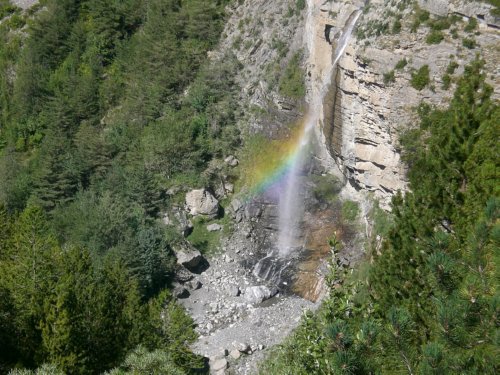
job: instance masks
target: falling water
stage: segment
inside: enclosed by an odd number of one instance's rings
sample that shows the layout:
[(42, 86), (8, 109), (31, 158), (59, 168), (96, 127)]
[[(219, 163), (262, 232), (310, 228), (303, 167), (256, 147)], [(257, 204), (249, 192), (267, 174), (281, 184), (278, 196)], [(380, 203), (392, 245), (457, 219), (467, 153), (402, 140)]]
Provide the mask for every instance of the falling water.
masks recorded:
[[(329, 68), (324, 73), (320, 80), (318, 92), (313, 93), (312, 102), (305, 120), (305, 125), (303, 133), (299, 141), (299, 150), (289, 173), (285, 186), (285, 191), (279, 202), (279, 226), (278, 249), (281, 256), (287, 255), (292, 249), (301, 245), (297, 242), (300, 235), (300, 222), (302, 217), (303, 205), (303, 200), (300, 196), (300, 175), (307, 163), (308, 157), (308, 146), (310, 142), (312, 130), (319, 120), (322, 103), (330, 85), (334, 67), (342, 55), (348, 43), (356, 22), (362, 11), (356, 10), (349, 18), (344, 29), (338, 40), (332, 63)], [(314, 49), (314, 41), (309, 45)]]
[[(261, 278), (280, 280), (281, 274), (291, 264), (288, 256), (293, 250), (304, 246), (300, 242), (301, 230), (300, 230), (304, 207), (301, 185), (301, 176), (307, 166), (311, 155), (309, 147), (314, 128), (319, 121), (322, 105), (329, 88), (335, 67), (343, 53), (348, 43), (357, 20), (361, 14), (361, 10), (356, 10), (351, 14), (338, 38), (336, 49), (328, 68), (323, 71), (317, 82), (313, 82), (311, 99), (308, 112), (305, 117), (303, 131), (297, 145), (297, 151), (285, 182), (285, 187), (279, 202), (279, 230), (277, 248), (272, 250), (268, 255), (257, 263), (254, 269), (254, 273)], [(314, 56), (315, 41), (314, 28), (314, 0), (309, 0), (306, 28), (310, 56)]]

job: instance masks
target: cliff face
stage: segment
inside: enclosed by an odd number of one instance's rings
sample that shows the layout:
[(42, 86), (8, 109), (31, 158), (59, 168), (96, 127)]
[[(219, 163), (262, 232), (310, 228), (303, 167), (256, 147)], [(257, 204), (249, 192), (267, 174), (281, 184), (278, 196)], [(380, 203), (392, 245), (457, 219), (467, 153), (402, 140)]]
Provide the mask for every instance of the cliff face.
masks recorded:
[[(487, 60), (486, 71), (491, 73), (490, 78), (495, 89), (495, 96), (499, 95), (498, 69), (499, 63), (498, 43), (499, 39), (498, 22), (490, 13), (491, 6), (483, 3), (460, 1), (432, 1), (420, 0), (421, 10), (416, 10), (410, 2), (371, 1), (358, 23), (357, 33), (339, 62), (331, 92), (325, 107), (325, 120), (322, 125), (326, 149), (337, 162), (350, 187), (372, 193), (387, 208), (391, 197), (397, 190), (406, 190), (405, 168), (400, 159), (398, 136), (400, 132), (416, 124), (415, 108), (422, 100), (437, 106), (443, 105), (449, 100), (453, 90), (453, 73), (447, 75), (450, 63), (458, 65), (454, 74), (459, 75), (467, 64), (479, 53)], [(429, 82), (421, 91), (411, 86), (412, 74), (425, 65), (429, 67)], [(434, 27), (432, 21), (438, 22), (446, 19), (450, 26), (438, 32), (443, 38), (438, 44), (431, 44), (428, 39)], [(430, 12), (430, 20), (415, 27), (416, 16), (425, 9)], [(329, 13), (337, 13), (351, 1), (331, 2)], [(477, 27), (466, 31), (471, 18), (477, 22)], [(467, 40), (474, 40), (475, 45), (472, 49), (465, 46)], [(446, 82), (451, 76), (451, 83)]]

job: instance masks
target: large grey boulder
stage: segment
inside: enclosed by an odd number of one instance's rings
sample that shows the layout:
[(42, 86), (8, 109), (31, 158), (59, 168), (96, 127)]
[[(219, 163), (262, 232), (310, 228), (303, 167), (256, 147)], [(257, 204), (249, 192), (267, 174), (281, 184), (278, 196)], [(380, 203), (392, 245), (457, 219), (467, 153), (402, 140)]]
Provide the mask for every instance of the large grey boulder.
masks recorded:
[(204, 258), (199, 251), (186, 241), (187, 242), (182, 242), (174, 245), (173, 250), (176, 256), (178, 264), (183, 266), (191, 271), (197, 270), (195, 269), (200, 266), (204, 260)]
[(255, 304), (261, 303), (266, 300), (274, 296), (277, 292), (277, 290), (272, 290), (265, 286), (253, 286), (251, 287), (247, 287), (244, 294), (245, 300), (250, 303)]
[(189, 213), (194, 216), (201, 215), (212, 217), (216, 217), (219, 211), (219, 202), (208, 190), (204, 189), (198, 189), (190, 191), (186, 195), (186, 207)]

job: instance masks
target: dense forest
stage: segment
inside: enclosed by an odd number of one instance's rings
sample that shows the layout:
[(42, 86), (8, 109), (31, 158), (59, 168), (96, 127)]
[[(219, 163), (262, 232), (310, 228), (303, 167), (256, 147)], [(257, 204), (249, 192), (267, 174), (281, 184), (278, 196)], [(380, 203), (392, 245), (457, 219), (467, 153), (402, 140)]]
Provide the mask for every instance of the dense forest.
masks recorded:
[(111, 374), (142, 373), (150, 369), (169, 374), (191, 373), (205, 367), (201, 358), (190, 354), (186, 346), (195, 338), (192, 322), (176, 304), (168, 290), (175, 262), (172, 247), (179, 235), (161, 225), (160, 214), (179, 197), (165, 194), (169, 188), (186, 183), (207, 185), (216, 174), (201, 174), (212, 160), (223, 157), (237, 144), (239, 138), (234, 123), (233, 77), (238, 67), (232, 55), (224, 56), (219, 64), (209, 64), (206, 53), (217, 44), (224, 22), (225, 0), (45, 0), (25, 13), (0, 0), (0, 99), (0, 374), (12, 368), (41, 368), (42, 373), (101, 373), (116, 367)]
[(492, 88), (486, 84), (482, 61), (478, 59), (466, 68), (449, 106), (445, 109), (432, 108), (424, 103), (419, 107), (420, 127), (408, 131), (402, 136), (403, 156), (409, 167), (410, 192), (393, 197), (391, 222), (377, 221), (369, 258), (353, 272), (338, 266), (334, 259), (341, 245), (333, 236), (330, 240), (333, 256), (331, 263), (331, 292), (318, 314), (307, 314), (301, 326), (286, 343), (274, 351), (262, 368), (262, 374), (494, 374), (498, 373), (499, 296), (497, 288), (499, 275), (500, 217), (498, 144), (500, 108), (491, 98)]

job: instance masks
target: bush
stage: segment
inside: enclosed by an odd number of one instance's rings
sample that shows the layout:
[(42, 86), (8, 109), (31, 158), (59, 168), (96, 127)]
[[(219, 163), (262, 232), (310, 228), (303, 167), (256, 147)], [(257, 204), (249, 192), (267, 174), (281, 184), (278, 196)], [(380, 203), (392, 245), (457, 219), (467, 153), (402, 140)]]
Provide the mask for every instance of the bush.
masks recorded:
[(401, 31), (402, 27), (402, 25), (400, 19), (396, 19), (393, 24), (392, 27), (392, 34), (397, 34)]
[(434, 30), (427, 36), (426, 41), (426, 43), (429, 44), (439, 44), (444, 38), (444, 34), (440, 31)]
[(395, 69), (398, 70), (402, 70), (407, 65), (408, 61), (407, 62), (406, 58), (402, 58), (404, 59), (399, 60), (397, 64), (395, 65)]
[(383, 81), (385, 85), (387, 85), (391, 83), (395, 82), (395, 72), (396, 71), (392, 70), (388, 72), (383, 74)]
[(420, 91), (428, 85), (430, 81), (430, 73), (429, 66), (425, 65), (416, 71), (412, 73), (411, 84), (413, 88)]
[(446, 73), (450, 75), (453, 74), (454, 74), (455, 70), (458, 68), (459, 64), (457, 62), (453, 61), (451, 61), (448, 66), (446, 70)]
[(344, 202), (343, 201), (342, 210), (342, 218), (347, 221), (352, 222), (356, 219), (359, 213), (359, 205), (357, 202), (348, 200)]
[(451, 76), (448, 74), (444, 74), (442, 78), (443, 83), (442, 84), (442, 89), (447, 90), (450, 88), (451, 84)]
[(470, 38), (464, 38), (462, 41), (463, 46), (469, 49), (474, 49), (476, 47), (476, 43), (474, 39)]
[(293, 56), (283, 74), (281, 77), (279, 84), (279, 93), (282, 95), (296, 100), (301, 99), (305, 96), (306, 88), (305, 90), (304, 74), (303, 70), (300, 65), (302, 58), (302, 54), (299, 52)]
[(478, 23), (475, 17), (470, 17), (467, 25), (465, 26), (464, 31), (469, 32), (469, 33), (474, 31), (477, 27)]

